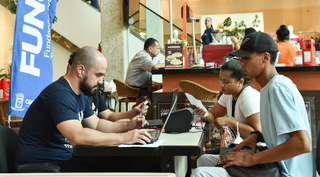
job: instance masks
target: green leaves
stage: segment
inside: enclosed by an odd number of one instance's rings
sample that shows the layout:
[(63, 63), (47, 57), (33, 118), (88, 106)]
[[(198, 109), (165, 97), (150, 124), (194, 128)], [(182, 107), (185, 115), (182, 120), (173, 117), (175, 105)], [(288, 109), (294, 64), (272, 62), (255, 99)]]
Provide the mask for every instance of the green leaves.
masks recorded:
[(230, 17), (228, 17), (224, 20), (223, 24), (225, 27), (229, 27), (232, 23), (232, 21)]
[[(239, 21), (241, 22), (236, 22), (235, 20), (234, 24), (235, 24), (233, 29), (228, 29), (232, 24), (232, 19), (229, 17), (227, 17), (223, 22), (218, 25), (218, 31), (223, 32), (225, 36), (235, 36), (240, 42), (244, 36), (245, 28), (246, 30), (247, 26), (243, 20)], [(256, 14), (254, 19), (252, 23), (252, 27), (258, 27), (260, 22), (259, 18), (258, 20), (258, 15)]]
[(6, 78), (10, 79), (11, 77), (11, 75), (10, 74), (2, 73), (4, 70), (3, 68), (1, 69), (0, 70), (1, 75), (0, 73), (0, 79), (5, 78)]

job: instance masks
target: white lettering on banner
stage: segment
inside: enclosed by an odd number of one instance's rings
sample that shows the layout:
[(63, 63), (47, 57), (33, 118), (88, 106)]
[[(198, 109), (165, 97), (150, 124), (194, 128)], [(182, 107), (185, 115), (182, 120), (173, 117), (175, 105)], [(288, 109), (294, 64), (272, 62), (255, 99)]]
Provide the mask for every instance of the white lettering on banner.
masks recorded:
[(36, 76), (38, 76), (39, 78), (40, 74), (40, 70), (39, 68), (35, 68), (34, 65), (35, 56), (34, 54), (30, 54), (30, 65), (27, 65), (26, 63), (27, 61), (26, 52), (22, 51), (21, 56), (20, 72), (22, 72), (26, 73)]
[(31, 24), (41, 29), (43, 29), (44, 25), (44, 22), (39, 20), (35, 18), (35, 16), (45, 11), (45, 5), (38, 2), (34, 0), (26, 0), (25, 3), (30, 6), (35, 8), (34, 9), (34, 10), (30, 12), (24, 16), (24, 22)]
[(49, 15), (48, 17), (48, 21), (47, 19), (48, 26), (48, 30), (46, 35), (47, 39), (46, 46), (46, 50), (44, 52), (44, 57), (48, 58), (52, 58), (52, 52), (50, 57), (49, 55), (48, 55), (50, 51), (51, 53), (51, 35), (50, 24)]
[(17, 92), (16, 97), (15, 107), (11, 107), (13, 110), (18, 111), (22, 111), (26, 108), (23, 108), (23, 106), (24, 94), (22, 93), (18, 93)]
[(41, 34), (38, 30), (34, 28), (27, 25), (23, 25), (23, 31), (21, 32), (28, 34), (29, 34), (36, 37), (37, 39), (37, 44), (36, 46), (31, 44), (25, 43), (27, 42), (22, 42), (22, 50), (23, 50), (34, 53), (35, 54), (39, 54), (41, 50), (43, 41)]
[(26, 104), (31, 105), (32, 104), (34, 100), (31, 100), (27, 99), (26, 102)]
[[(24, 24), (22, 30), (23, 33), (36, 37), (37, 41), (37, 44), (35, 45), (26, 42), (22, 42), (22, 51), (21, 55), (20, 72), (21, 72), (33, 75), (39, 77), (40, 75), (40, 69), (34, 66), (35, 62), (35, 55), (39, 54), (41, 52), (43, 43), (43, 39), (41, 34), (39, 30), (31, 26)], [(45, 11), (45, 5), (38, 2), (34, 0), (25, 0), (25, 4), (30, 6), (34, 8), (34, 9), (25, 15), (24, 16), (24, 22), (32, 25), (40, 29), (44, 29), (44, 21), (42, 21), (36, 18), (37, 15)], [(30, 53), (30, 58), (29, 66), (27, 63), (27, 52)]]

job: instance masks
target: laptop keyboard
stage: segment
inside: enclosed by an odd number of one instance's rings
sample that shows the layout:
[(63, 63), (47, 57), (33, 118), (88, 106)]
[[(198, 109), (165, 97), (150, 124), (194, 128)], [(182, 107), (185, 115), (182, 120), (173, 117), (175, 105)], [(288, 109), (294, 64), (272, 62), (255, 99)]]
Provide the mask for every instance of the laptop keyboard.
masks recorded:
[(154, 119), (150, 120), (147, 120), (149, 124), (148, 126), (151, 127), (155, 126), (159, 127), (163, 125), (163, 123), (162, 119)]
[(159, 132), (160, 131), (149, 131), (147, 132), (151, 135), (152, 139), (154, 139), (158, 138)]

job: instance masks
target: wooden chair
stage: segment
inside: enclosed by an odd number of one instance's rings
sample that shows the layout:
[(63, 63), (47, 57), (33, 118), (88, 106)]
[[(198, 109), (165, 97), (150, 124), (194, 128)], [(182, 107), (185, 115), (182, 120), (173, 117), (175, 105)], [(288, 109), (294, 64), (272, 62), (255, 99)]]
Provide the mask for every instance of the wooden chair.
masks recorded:
[(11, 115), (10, 122), (8, 122), (8, 102), (10, 100), (6, 99), (5, 100), (1, 100), (0, 103), (0, 121), (4, 124), (2, 125), (6, 125), (8, 123), (9, 128), (10, 127), (10, 123), (21, 123), (23, 119), (22, 117), (12, 117)]
[(199, 100), (207, 107), (211, 107), (216, 103), (220, 92), (211, 90), (197, 83), (187, 80), (181, 80), (179, 83), (180, 88), (186, 93), (188, 93), (195, 97), (195, 98)]
[(113, 79), (114, 82), (116, 86), (118, 97), (123, 97), (125, 98), (120, 98), (118, 99), (119, 105), (119, 112), (121, 112), (121, 104), (122, 102), (126, 103), (126, 111), (128, 111), (128, 103), (131, 102), (136, 102), (138, 100), (140, 91), (140, 88), (134, 88), (117, 79)]

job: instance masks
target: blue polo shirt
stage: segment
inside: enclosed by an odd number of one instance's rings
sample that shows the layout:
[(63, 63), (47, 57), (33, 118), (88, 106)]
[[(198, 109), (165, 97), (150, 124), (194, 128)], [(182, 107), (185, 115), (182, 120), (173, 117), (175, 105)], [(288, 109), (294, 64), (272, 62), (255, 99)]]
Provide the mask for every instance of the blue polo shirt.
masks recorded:
[(34, 101), (27, 111), (19, 131), (19, 137), (15, 157), (15, 169), (17, 169), (19, 165), (27, 163), (36, 163), (52, 161), (67, 161), (73, 156), (73, 147), (69, 142), (59, 131), (56, 126), (60, 123), (69, 120), (78, 120), (81, 124), (83, 119), (91, 116), (94, 114), (91, 108), (89, 98), (82, 93), (79, 95), (75, 94), (65, 79), (61, 76), (58, 80), (46, 87)]
[(213, 39), (211, 33), (211, 32), (215, 32), (216, 31), (212, 28), (208, 28), (210, 29), (206, 29), (204, 32), (204, 33), (201, 38), (203, 43), (203, 45), (207, 45), (211, 43)]

